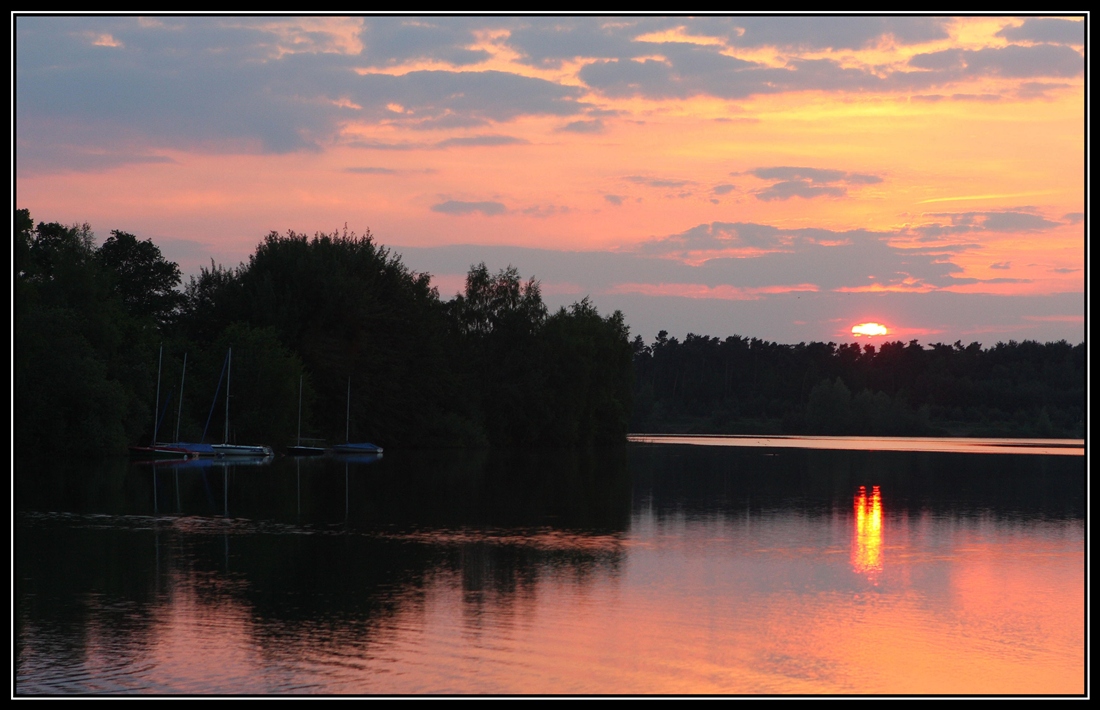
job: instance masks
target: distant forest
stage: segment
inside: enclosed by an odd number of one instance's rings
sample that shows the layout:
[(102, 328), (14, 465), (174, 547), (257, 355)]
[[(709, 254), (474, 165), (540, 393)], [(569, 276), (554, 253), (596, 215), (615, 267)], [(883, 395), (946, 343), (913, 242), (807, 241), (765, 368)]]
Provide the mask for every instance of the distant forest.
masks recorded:
[[(225, 429), (225, 355), (231, 346), (229, 441), (283, 447), (298, 440), (300, 382), (302, 437), (329, 442), (371, 441), (384, 447), (571, 447), (622, 443), (629, 430), (710, 433), (932, 434), (1084, 436), (1085, 344), (1014, 342), (993, 347), (886, 343), (876, 348), (818, 343), (783, 345), (735, 336), (722, 340), (689, 334), (682, 343), (662, 332), (652, 344), (630, 337), (621, 312), (602, 317), (587, 299), (551, 313), (543, 303), (537, 280), (523, 280), (513, 266), (493, 274), (482, 264), (470, 267), (464, 293), (444, 302), (425, 274), (413, 272), (370, 235), (270, 233), (245, 263), (229, 269), (212, 263), (184, 285), (179, 266), (165, 259), (154, 243), (116, 229), (98, 246), (89, 225), (34, 224), (27, 209), (15, 213), (14, 316), (14, 442), (17, 454), (115, 454), (152, 441), (155, 416), (159, 440), (222, 442)], [(154, 416), (159, 358), (161, 363), (159, 411)]]
[(831, 435), (934, 435), (1059, 438), (1083, 438), (1085, 429), (1085, 344), (1010, 342), (983, 349), (979, 343), (922, 346), (916, 341), (868, 345), (813, 342), (787, 345), (736, 336), (721, 339), (690, 334), (681, 342), (662, 331), (650, 346), (637, 336), (633, 341), (635, 373), (633, 431), (675, 433), (769, 433)]

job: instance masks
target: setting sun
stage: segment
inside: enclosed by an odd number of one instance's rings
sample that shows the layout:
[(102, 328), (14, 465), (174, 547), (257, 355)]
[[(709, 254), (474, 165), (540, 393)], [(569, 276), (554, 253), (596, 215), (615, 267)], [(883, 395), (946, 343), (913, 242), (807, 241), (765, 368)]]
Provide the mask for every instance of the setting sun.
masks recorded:
[(882, 336), (888, 334), (888, 330), (884, 325), (871, 322), (858, 324), (852, 327), (851, 331), (854, 336)]

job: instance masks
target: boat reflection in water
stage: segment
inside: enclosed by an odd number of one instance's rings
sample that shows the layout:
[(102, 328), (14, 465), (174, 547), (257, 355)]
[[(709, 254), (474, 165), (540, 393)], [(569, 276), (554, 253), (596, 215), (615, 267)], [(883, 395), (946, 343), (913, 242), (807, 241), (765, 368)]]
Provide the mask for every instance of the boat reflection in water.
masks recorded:
[(854, 498), (854, 539), (852, 549), (852, 568), (858, 573), (866, 575), (871, 583), (877, 583), (878, 574), (883, 570), (883, 538), (882, 505), (880, 489), (877, 485), (872, 487), (871, 496), (867, 495), (866, 486), (860, 486), (858, 494)]

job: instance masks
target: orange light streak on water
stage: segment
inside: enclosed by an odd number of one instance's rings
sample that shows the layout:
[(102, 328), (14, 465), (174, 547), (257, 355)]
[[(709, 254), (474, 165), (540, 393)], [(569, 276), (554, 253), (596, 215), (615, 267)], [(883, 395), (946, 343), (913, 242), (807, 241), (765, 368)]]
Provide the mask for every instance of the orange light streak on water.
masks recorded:
[(1027, 439), (1005, 438), (929, 437), (820, 436), (793, 436), (636, 434), (629, 434), (628, 440), (635, 443), (770, 448), (800, 448), (842, 450), (940, 452), (945, 453), (1012, 454), (1084, 456), (1084, 439)]
[(855, 518), (854, 539), (852, 550), (852, 564), (856, 572), (867, 576), (868, 580), (876, 584), (878, 575), (883, 569), (883, 529), (881, 496), (879, 486), (873, 486), (871, 494), (868, 498), (865, 486), (860, 486), (859, 492), (854, 499)]

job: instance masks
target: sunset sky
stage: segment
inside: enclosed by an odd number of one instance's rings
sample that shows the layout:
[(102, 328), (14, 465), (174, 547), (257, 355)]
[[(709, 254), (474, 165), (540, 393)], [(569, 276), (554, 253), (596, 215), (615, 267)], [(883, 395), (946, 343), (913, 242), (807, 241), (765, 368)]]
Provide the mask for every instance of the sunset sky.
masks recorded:
[(741, 335), (785, 342), (853, 340), (851, 326), (868, 321), (886, 324), (889, 339), (993, 344), (1002, 340), (1085, 339), (1085, 17), (705, 16), (72, 17), (14, 17), (14, 208), (28, 208), (36, 221), (89, 222), (101, 242), (115, 228), (152, 240), (189, 275), (213, 261), (230, 266), (245, 260), (267, 232), (370, 231), (414, 270), (430, 272), (444, 299), (459, 291), (470, 264), (485, 261), (494, 271), (510, 264), (541, 281), (544, 299), (554, 307), (589, 296), (603, 314), (621, 308), (633, 335)]

